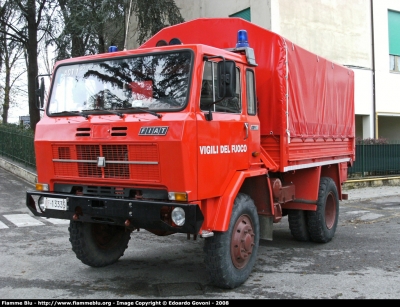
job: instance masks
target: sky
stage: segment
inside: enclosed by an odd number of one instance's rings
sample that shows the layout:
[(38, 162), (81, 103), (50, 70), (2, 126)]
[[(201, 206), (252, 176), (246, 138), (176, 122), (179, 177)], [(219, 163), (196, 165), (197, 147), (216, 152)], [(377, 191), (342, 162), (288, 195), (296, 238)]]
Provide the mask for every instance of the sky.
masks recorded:
[[(27, 74), (25, 73), (20, 76), (13, 88), (16, 90), (12, 95), (15, 102), (10, 106), (8, 114), (8, 123), (19, 123), (19, 116), (29, 116), (29, 110), (27, 89)], [(21, 71), (26, 70), (24, 60), (21, 60), (19, 64), (15, 68), (13, 75), (18, 75)], [(38, 58), (39, 62), (39, 75), (48, 73), (45, 68), (44, 59), (41, 57)], [(45, 83), (47, 93), (49, 89), (49, 82)], [(0, 83), (3, 83), (5, 78), (1, 75)], [(54, 54), (54, 50), (48, 50), (48, 54)], [(47, 81), (48, 77), (44, 79)], [(4, 103), (2, 100), (0, 103)]]

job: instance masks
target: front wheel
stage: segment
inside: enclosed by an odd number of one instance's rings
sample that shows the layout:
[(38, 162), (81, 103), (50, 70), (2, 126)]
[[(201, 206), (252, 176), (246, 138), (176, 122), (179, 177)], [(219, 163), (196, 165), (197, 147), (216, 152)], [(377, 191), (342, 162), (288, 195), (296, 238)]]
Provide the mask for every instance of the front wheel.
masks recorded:
[(119, 226), (96, 223), (87, 223), (71, 221), (69, 226), (70, 240), (72, 247), (72, 249), (75, 253), (77, 258), (87, 265), (94, 267), (103, 267), (115, 263), (123, 254), (127, 247), (130, 237), (130, 232), (123, 227)]
[(226, 232), (218, 232), (212, 237), (205, 239), (204, 247), (206, 268), (211, 280), (212, 284), (218, 287), (228, 289), (232, 289), (237, 287), (247, 280), (252, 270), (256, 260), (259, 243), (260, 230), (257, 211), (253, 201), (248, 195), (239, 193), (236, 198), (234, 204), (228, 229)]
[(307, 218), (308, 230), (312, 241), (321, 243), (325, 243), (331, 241), (336, 231), (339, 213), (339, 200), (337, 188), (335, 182), (330, 177), (321, 177), (316, 211), (308, 211)]

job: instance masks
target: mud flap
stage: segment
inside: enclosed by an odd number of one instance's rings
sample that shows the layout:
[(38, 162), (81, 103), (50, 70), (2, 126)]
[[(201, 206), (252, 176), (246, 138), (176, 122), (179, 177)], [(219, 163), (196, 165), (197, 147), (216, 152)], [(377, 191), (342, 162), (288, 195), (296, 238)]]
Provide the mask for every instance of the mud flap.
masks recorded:
[(260, 239), (272, 241), (273, 239), (273, 217), (266, 216), (262, 215), (259, 215), (260, 233)]

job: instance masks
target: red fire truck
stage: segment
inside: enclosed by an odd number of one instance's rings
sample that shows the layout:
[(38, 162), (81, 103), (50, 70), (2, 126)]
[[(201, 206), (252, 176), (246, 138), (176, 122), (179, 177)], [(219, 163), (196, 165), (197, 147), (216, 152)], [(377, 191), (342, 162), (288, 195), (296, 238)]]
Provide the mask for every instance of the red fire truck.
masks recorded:
[(296, 240), (326, 243), (333, 238), (337, 227), (340, 201), (348, 196), (342, 192), (342, 185), (355, 158), (354, 107), (354, 76), (353, 71), (308, 51), (277, 34), (239, 18), (201, 18), (163, 29), (137, 49), (105, 53), (59, 61), (55, 66), (47, 99), (44, 104), (44, 87), (39, 89), (41, 103), (46, 113), (36, 126), (35, 139), (38, 182), (35, 190), (27, 191), (26, 204), (34, 215), (70, 220), (69, 232), (72, 249), (80, 261), (89, 266), (100, 267), (115, 263), (124, 254), (132, 231), (142, 229), (159, 236), (181, 233), (204, 239), (205, 266), (212, 284), (222, 288), (235, 288), (246, 281), (255, 264), (260, 239), (272, 240), (273, 226), (287, 216), (291, 233)]

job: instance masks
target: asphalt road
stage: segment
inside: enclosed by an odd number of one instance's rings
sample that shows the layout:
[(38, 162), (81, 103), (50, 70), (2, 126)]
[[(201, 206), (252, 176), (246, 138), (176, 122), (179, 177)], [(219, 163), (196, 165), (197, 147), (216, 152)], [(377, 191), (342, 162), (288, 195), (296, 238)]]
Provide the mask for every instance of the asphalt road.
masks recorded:
[(222, 290), (209, 285), (203, 262), (203, 239), (189, 240), (182, 234), (163, 237), (155, 236), (145, 231), (134, 232), (125, 255), (115, 264), (104, 268), (92, 268), (82, 264), (71, 250), (67, 224), (59, 220), (49, 220), (33, 216), (25, 206), (25, 190), (34, 188), (31, 184), (0, 168), (0, 298), (5, 299), (157, 299), (216, 299), (220, 300), (235, 299), (400, 299), (400, 187), (385, 187), (349, 190), (349, 200), (341, 202), (339, 224), (335, 237), (331, 242), (324, 244), (297, 242), (291, 236), (286, 217), (275, 226), (274, 241), (261, 241), (256, 265), (248, 281), (236, 290)]

